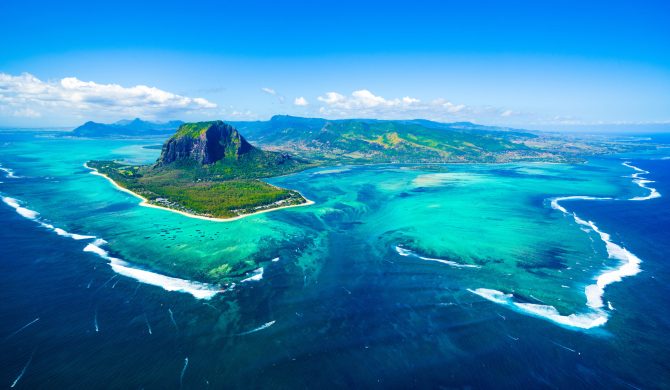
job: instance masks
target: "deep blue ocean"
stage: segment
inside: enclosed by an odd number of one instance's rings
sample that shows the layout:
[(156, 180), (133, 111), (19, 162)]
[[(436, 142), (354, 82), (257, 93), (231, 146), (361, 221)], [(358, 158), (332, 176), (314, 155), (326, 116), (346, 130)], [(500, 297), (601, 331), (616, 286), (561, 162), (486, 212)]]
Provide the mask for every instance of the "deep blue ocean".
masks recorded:
[[(642, 273), (608, 287), (607, 297), (617, 303), (607, 328), (626, 328), (625, 337), (572, 331), (474, 298), (455, 306), (440, 306), (435, 300), (435, 289), (456, 291), (464, 287), (429, 270), (405, 276), (399, 266), (360, 260), (344, 234), (331, 237), (331, 244), (341, 254), (337, 262), (326, 262), (318, 283), (299, 297), (283, 293), (297, 278), (279, 270), (261, 286), (240, 290), (234, 303), (211, 304), (184, 294), (167, 292), (115, 274), (99, 257), (83, 252), (81, 243), (53, 234), (0, 203), (0, 386), (22, 388), (138, 388), (153, 389), (180, 388), (409, 388), (668, 388), (670, 380), (670, 161), (647, 155), (628, 160), (651, 173), (646, 176), (663, 196), (650, 202), (571, 202), (571, 210), (595, 222), (643, 260)], [(258, 320), (259, 327), (276, 311), (296, 313), (290, 325), (274, 326), (260, 333), (231, 335), (219, 330), (227, 328), (233, 311)]]

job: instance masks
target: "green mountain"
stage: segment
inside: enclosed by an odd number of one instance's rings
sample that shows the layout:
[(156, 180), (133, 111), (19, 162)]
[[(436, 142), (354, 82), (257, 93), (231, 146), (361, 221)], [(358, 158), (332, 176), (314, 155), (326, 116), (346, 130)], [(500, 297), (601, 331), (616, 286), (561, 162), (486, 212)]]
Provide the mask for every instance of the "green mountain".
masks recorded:
[(482, 126), (467, 122), (442, 123), (425, 120), (380, 120), (360, 119), (332, 120), (286, 116), (276, 116), (268, 121), (244, 122), (231, 122), (246, 134), (251, 141), (274, 150), (286, 150), (313, 159), (334, 160), (356, 162), (499, 162), (520, 160), (561, 159), (560, 155), (551, 153), (544, 149), (528, 145), (539, 136), (525, 131), (498, 127)]
[(226, 218), (283, 207), (303, 204), (307, 202), (298, 192), (275, 187), (258, 179), (286, 174), (309, 168), (313, 165), (284, 153), (264, 151), (251, 145), (235, 128), (221, 121), (212, 122), (184, 123), (163, 145), (161, 154), (155, 164), (148, 166), (133, 166), (110, 161), (90, 161), (88, 166), (107, 176), (122, 186), (142, 196), (153, 204), (202, 216)]
[(180, 121), (171, 121), (163, 123), (144, 121), (137, 118), (133, 120), (123, 120), (110, 124), (97, 123), (90, 121), (74, 129), (69, 135), (80, 137), (93, 137), (97, 138), (104, 137), (128, 137), (147, 136), (168, 135), (174, 133), (177, 128), (184, 122)]

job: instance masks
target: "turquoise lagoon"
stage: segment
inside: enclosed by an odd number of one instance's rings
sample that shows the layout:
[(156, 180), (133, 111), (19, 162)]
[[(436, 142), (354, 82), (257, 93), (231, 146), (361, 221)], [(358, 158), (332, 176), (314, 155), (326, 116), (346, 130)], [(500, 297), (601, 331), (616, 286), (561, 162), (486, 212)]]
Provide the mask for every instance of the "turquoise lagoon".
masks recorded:
[[(488, 165), (477, 164), (340, 166), (319, 168), (267, 180), (273, 184), (301, 191), (314, 205), (270, 212), (227, 222), (212, 222), (141, 206), (138, 199), (113, 187), (107, 180), (91, 174), (82, 164), (91, 159), (115, 159), (133, 163), (151, 163), (158, 157), (160, 140), (94, 140), (63, 138), (52, 133), (7, 133), (0, 136), (1, 192), (8, 212), (20, 211), (22, 223), (68, 242), (86, 262), (81, 268), (105, 269), (110, 279), (84, 275), (79, 283), (99, 296), (121, 280), (135, 295), (140, 285), (163, 302), (176, 301), (193, 318), (179, 327), (167, 302), (170, 320), (162, 318), (168, 329), (172, 322), (192, 347), (189, 356), (171, 358), (164, 376), (155, 371), (153, 385), (184, 384), (184, 373), (177, 379), (174, 371), (188, 370), (187, 383), (215, 383), (242, 386), (252, 372), (234, 372), (240, 363), (258, 366), (269, 377), (253, 379), (254, 385), (304, 386), (310, 375), (286, 376), (327, 361), (328, 365), (311, 383), (322, 383), (346, 367), (350, 377), (334, 384), (369, 383), (385, 378), (386, 383), (435, 385), (439, 383), (487, 385), (485, 379), (475, 379), (468, 363), (457, 363), (449, 379), (438, 374), (417, 379), (414, 375), (443, 361), (453, 363), (473, 353), (485, 354), (487, 344), (533, 352), (532, 345), (516, 346), (530, 329), (537, 329), (533, 339), (554, 335), (542, 348), (569, 354), (570, 368), (586, 347), (613, 341), (616, 348), (635, 339), (637, 332), (628, 332), (625, 321), (636, 305), (619, 291), (645, 267), (645, 257), (628, 245), (632, 240), (598, 208), (652, 205), (658, 198), (646, 200), (655, 184), (639, 181), (655, 174), (619, 157), (592, 159), (582, 164), (533, 163)], [(265, 337), (272, 332), (299, 356), (314, 360), (300, 369), (286, 369), (294, 356), (258, 361), (244, 348), (261, 349), (262, 341), (235, 343), (235, 337)], [(374, 376), (347, 367), (355, 351), (373, 348)], [(506, 385), (560, 383), (556, 376), (536, 369), (537, 376), (514, 374)], [(598, 370), (615, 370), (618, 382), (582, 382), (587, 383), (650, 384), (619, 368), (623, 361), (610, 364), (596, 363)], [(217, 344), (239, 357), (239, 362), (225, 367), (203, 358)], [(94, 316), (95, 333), (100, 333), (97, 308), (86, 315), (89, 328)], [(517, 369), (517, 363), (504, 361), (494, 372)], [(310, 347), (297, 348), (300, 333), (307, 333)], [(397, 314), (404, 316), (390, 330), (374, 331), (389, 324)], [(394, 336), (410, 344), (403, 346), (385, 341)], [(233, 273), (224, 278), (219, 271), (231, 264)], [(663, 373), (664, 367), (652, 365), (651, 372)], [(411, 355), (423, 364), (413, 368)], [(406, 371), (407, 382), (394, 375)], [(205, 304), (215, 313), (200, 312)], [(585, 344), (568, 344), (577, 337)], [(138, 384), (143, 376), (136, 374), (132, 377)], [(521, 324), (509, 330), (511, 320)], [(202, 323), (209, 323), (205, 337)], [(496, 361), (491, 355), (480, 361)]]

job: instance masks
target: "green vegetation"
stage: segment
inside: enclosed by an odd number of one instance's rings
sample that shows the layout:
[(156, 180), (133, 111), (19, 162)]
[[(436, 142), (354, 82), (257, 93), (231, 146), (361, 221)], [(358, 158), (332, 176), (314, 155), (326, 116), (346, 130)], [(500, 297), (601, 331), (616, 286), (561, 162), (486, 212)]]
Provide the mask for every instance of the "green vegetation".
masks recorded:
[(538, 138), (535, 134), (509, 129), (481, 126), (470, 123), (455, 123), (447, 124), (421, 120), (331, 120), (282, 116), (277, 116), (266, 122), (239, 122), (234, 124), (257, 142), (277, 150), (288, 150), (311, 159), (344, 161), (353, 163), (386, 162), (415, 163), (450, 162), (501, 162), (525, 160), (561, 160), (564, 156), (549, 153), (537, 147), (530, 146), (525, 142)]
[(89, 161), (88, 166), (107, 176), (123, 187), (147, 199), (152, 204), (201, 216), (227, 218), (281, 207), (305, 204), (306, 200), (296, 191), (279, 188), (259, 180), (261, 178), (287, 174), (313, 166), (305, 161), (292, 158), (285, 154), (263, 151), (250, 145), (235, 129), (219, 121), (184, 124), (163, 146), (161, 156), (155, 164), (150, 166), (126, 165), (111, 161)]
[[(150, 203), (199, 215), (226, 218), (273, 208), (304, 203), (305, 199), (295, 191), (277, 188), (258, 179), (293, 173), (316, 165), (305, 160), (317, 161), (321, 164), (334, 163), (408, 163), (558, 161), (576, 160), (585, 155), (627, 150), (627, 145), (619, 145), (615, 150), (610, 144), (595, 140), (555, 140), (549, 136), (511, 129), (475, 125), (471, 123), (440, 123), (423, 120), (332, 120), (278, 116), (269, 121), (249, 122), (237, 122), (237, 126), (273, 151), (262, 150), (250, 144), (232, 125), (219, 121), (182, 124), (162, 147), (160, 158), (151, 166), (129, 166), (107, 161), (90, 162), (90, 166), (107, 175), (122, 186), (147, 198)], [(294, 153), (306, 159), (293, 157)]]
[(172, 138), (187, 137), (197, 138), (199, 137), (214, 124), (218, 121), (210, 121), (208, 122), (203, 122), (185, 123), (179, 127), (179, 128)]
[(270, 121), (238, 122), (231, 123), (252, 141), (268, 149), (279, 151), (287, 151), (311, 160), (319, 160), (326, 164), (334, 162), (341, 163), (437, 163), (470, 162), (499, 163), (525, 161), (550, 161), (555, 162), (582, 161), (584, 156), (638, 150), (645, 148), (638, 143), (609, 139), (603, 137), (557, 134), (492, 126), (485, 126), (467, 122), (443, 123), (426, 120), (382, 120), (360, 119), (329, 120), (317, 118), (304, 118), (288, 116), (275, 116)]

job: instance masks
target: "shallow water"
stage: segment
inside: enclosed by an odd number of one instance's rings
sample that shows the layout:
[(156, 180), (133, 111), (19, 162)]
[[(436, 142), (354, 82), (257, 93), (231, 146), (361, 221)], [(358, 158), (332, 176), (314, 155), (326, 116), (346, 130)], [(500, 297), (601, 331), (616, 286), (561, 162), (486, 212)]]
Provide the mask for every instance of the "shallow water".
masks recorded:
[[(267, 213), (225, 223), (204, 221), (137, 205), (139, 200), (116, 189), (81, 166), (88, 159), (115, 158), (137, 163), (154, 161), (159, 151), (141, 147), (156, 144), (157, 140), (110, 141), (51, 138), (31, 133), (1, 133), (0, 164), (16, 177), (0, 171), (0, 193), (34, 215), (0, 203), (0, 246), (2, 289), (0, 336), (4, 336), (1, 375), (9, 387), (30, 360), (17, 386), (91, 387), (103, 383), (113, 387), (183, 388), (262, 386), (381, 386), (566, 387), (666, 387), (670, 346), (664, 335), (670, 330), (666, 260), (670, 215), (666, 196), (642, 201), (628, 201), (650, 193), (632, 180), (636, 171), (621, 162), (649, 171), (645, 176), (661, 195), (670, 194), (670, 162), (651, 155), (595, 159), (584, 165), (542, 164), (328, 167), (270, 180), (274, 184), (299, 190), (316, 205)], [(482, 289), (513, 295), (513, 301), (533, 308), (552, 307), (562, 315), (590, 313), (585, 290), (602, 273), (620, 268), (623, 261), (610, 257), (600, 234), (572, 217), (572, 212), (611, 236), (611, 241), (641, 258), (641, 272), (606, 286), (599, 312), (607, 322), (584, 329), (488, 300), (472, 292)], [(235, 286), (204, 286), (205, 295), (156, 281), (176, 293), (114, 272), (105, 258), (83, 250), (99, 238), (108, 242), (98, 247), (128, 266), (171, 278), (208, 282), (207, 272), (225, 263), (237, 263), (245, 272)], [(568, 214), (552, 207), (550, 199), (573, 195), (614, 198), (610, 200), (568, 200), (560, 202)], [(54, 229), (89, 238), (61, 236)]]

